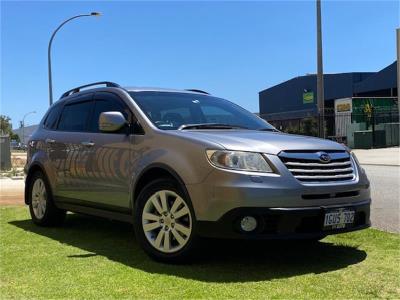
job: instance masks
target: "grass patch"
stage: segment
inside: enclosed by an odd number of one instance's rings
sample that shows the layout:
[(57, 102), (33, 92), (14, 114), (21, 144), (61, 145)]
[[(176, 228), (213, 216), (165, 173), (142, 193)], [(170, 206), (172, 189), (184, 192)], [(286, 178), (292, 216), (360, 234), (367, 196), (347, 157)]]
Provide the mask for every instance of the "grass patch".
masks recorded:
[(32, 225), (26, 207), (1, 207), (0, 211), (1, 255), (1, 298), (73, 298), (77, 299), (122, 298), (281, 298), (400, 298), (399, 248), (400, 236), (372, 229), (329, 237), (318, 243), (311, 245), (296, 243), (226, 241), (208, 240), (199, 259), (190, 265), (167, 265), (154, 262), (143, 253), (136, 242), (130, 225), (77, 215), (69, 215), (64, 227), (56, 228), (43, 228)]

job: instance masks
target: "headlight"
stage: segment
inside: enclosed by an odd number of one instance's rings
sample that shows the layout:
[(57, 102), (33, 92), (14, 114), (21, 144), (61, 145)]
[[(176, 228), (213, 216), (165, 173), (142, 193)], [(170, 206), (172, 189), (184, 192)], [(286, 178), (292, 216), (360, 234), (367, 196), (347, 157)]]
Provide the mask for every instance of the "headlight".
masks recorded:
[(237, 151), (217, 150), (207, 150), (206, 152), (209, 160), (213, 165), (217, 167), (229, 169), (242, 171), (259, 172), (269, 173), (273, 172), (273, 171), (269, 164), (263, 156), (259, 153)]

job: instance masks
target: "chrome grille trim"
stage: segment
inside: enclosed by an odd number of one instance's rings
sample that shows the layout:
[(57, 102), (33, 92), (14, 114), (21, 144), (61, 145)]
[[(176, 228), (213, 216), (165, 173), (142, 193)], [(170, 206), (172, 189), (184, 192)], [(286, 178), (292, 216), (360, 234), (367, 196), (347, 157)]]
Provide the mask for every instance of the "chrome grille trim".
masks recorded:
[(298, 175), (294, 176), (298, 179), (316, 179), (316, 177), (319, 179), (328, 179), (345, 178), (349, 178), (349, 175), (347, 174), (343, 174), (345, 175), (339, 175), (325, 176), (314, 176)]
[(293, 173), (335, 173), (352, 172), (353, 170), (353, 168), (351, 167), (347, 168), (341, 169), (288, 169)]
[[(298, 166), (315, 167), (327, 167), (327, 165), (328, 164), (314, 163), (309, 163), (291, 162), (286, 162), (285, 165), (290, 166)], [(328, 166), (328, 167), (335, 166), (344, 166), (351, 165), (351, 162), (349, 161), (345, 161), (347, 162), (331, 163)]]
[[(288, 152), (282, 151), (278, 156), (287, 168), (296, 179), (304, 183), (318, 183), (341, 182), (355, 180), (355, 173), (354, 166), (349, 153), (345, 151), (309, 151), (305, 152), (297, 151), (292, 151)], [(332, 159), (328, 162), (322, 162), (320, 159), (321, 153), (327, 153)]]

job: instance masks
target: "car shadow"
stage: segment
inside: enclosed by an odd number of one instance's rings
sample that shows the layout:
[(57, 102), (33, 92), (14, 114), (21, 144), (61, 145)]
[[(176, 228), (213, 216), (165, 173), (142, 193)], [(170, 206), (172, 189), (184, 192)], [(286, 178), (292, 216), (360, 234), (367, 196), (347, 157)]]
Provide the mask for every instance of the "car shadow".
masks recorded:
[(75, 214), (69, 214), (63, 227), (53, 228), (40, 227), (35, 225), (29, 220), (12, 221), (11, 224), (21, 229), (41, 235), (88, 252), (84, 254), (72, 251), (66, 258), (71, 259), (83, 259), (95, 256), (103, 256), (113, 261), (151, 273), (164, 274), (207, 282), (240, 282), (259, 281), (290, 277), (305, 274), (317, 274), (337, 270), (362, 261), (366, 258), (366, 252), (353, 247), (332, 244), (325, 242), (309, 243), (295, 242), (261, 241), (205, 240), (196, 258), (192, 263), (184, 265), (171, 265), (158, 263), (152, 260), (143, 252), (134, 238), (132, 226), (128, 224)]

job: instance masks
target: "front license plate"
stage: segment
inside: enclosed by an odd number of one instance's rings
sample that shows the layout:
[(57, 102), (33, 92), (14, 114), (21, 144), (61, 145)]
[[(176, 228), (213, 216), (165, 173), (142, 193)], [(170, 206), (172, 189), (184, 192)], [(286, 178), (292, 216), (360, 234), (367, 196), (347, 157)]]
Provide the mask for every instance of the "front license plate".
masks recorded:
[(346, 226), (354, 223), (354, 217), (355, 213), (354, 210), (346, 209), (338, 209), (336, 210), (330, 211), (325, 214), (324, 223), (324, 229), (338, 229), (345, 228)]

